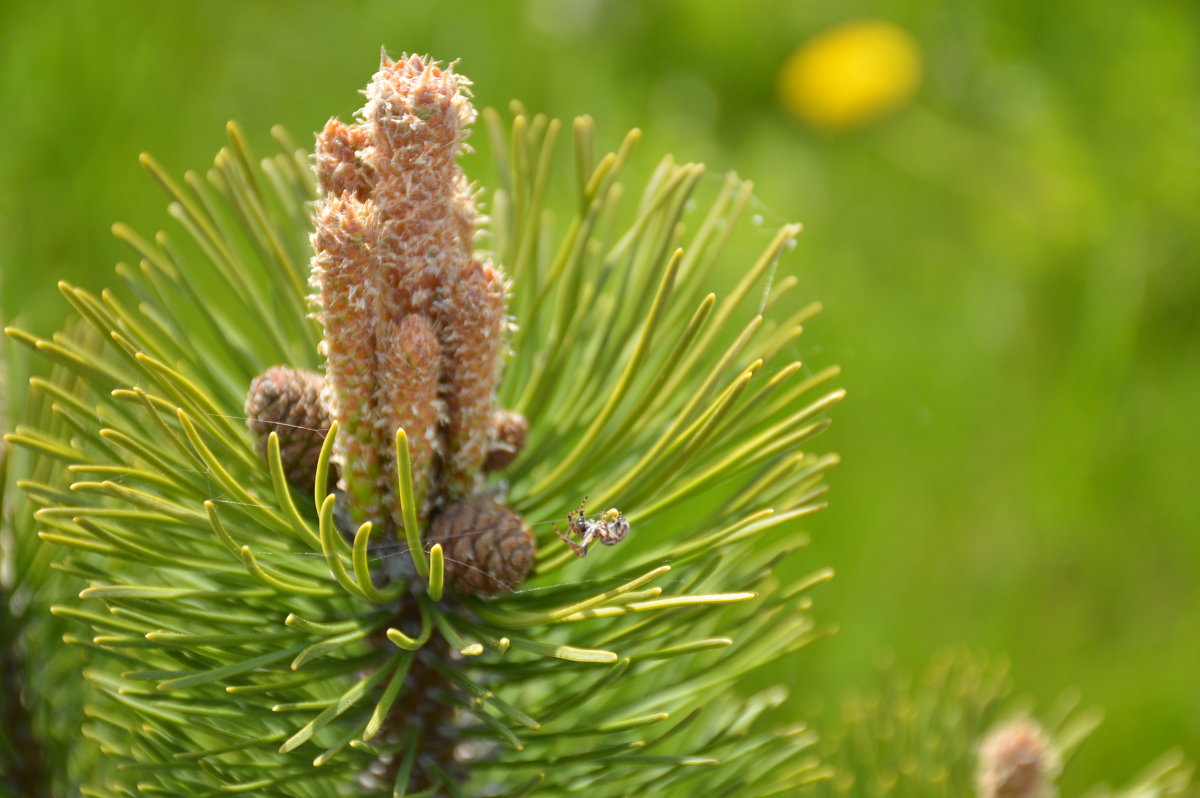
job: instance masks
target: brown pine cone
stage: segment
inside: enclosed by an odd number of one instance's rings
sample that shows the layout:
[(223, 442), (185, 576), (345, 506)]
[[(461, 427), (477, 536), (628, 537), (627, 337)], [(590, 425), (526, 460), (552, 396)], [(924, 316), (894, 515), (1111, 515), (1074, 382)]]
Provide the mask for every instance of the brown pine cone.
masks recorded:
[[(254, 379), (249, 388), (245, 407), (248, 428), (255, 437), (258, 451), (266, 458), (268, 435), (274, 431), (278, 434), (283, 472), (290, 483), (303, 490), (311, 492), (317, 463), (326, 433), (331, 423), (330, 414), (320, 398), (325, 377), (319, 372), (282, 366), (273, 366)], [(332, 490), (336, 483), (336, 476), (331, 468), (328, 489)]]
[(494, 471), (506, 468), (514, 461), (524, 446), (528, 430), (527, 419), (521, 414), (512, 410), (498, 409), (493, 412), (491, 433), (487, 456), (483, 466), (484, 471)]
[(526, 579), (534, 564), (536, 549), (534, 538), (527, 524), (517, 513), (487, 497), (477, 497), (447, 504), (432, 521), (427, 541), (430, 545), (441, 542), (445, 558), (446, 581), (457, 592), (470, 595), (488, 596), (513, 590)]

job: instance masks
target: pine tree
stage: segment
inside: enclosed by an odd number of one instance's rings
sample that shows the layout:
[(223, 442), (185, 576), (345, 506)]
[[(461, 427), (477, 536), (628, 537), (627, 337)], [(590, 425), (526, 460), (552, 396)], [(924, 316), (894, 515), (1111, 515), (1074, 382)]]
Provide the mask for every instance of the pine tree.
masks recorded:
[[(485, 220), (454, 157), (474, 116), (466, 79), (423, 58), (384, 59), (357, 125), (332, 122), (319, 137), (316, 166), (278, 129), (281, 152), (257, 162), (236, 125), (210, 172), (176, 181), (148, 155), (142, 161), (171, 197), (170, 212), (187, 234), (144, 237), (119, 224), (114, 229), (138, 257), (116, 269), (123, 286), (97, 295), (62, 284), (80, 323), (47, 341), (12, 327), (7, 333), (55, 368), (31, 388), (45, 412), (4, 439), (38, 465), (19, 485), (33, 507), (39, 544), (17, 530), (36, 560), (17, 564), (24, 574), (52, 559), (59, 578), (84, 589), (51, 608), (88, 665), (84, 732), (96, 766), (56, 773), (61, 790), (81, 778), (85, 794), (203, 794), (232, 789), (259, 795), (395, 794), (508, 795), (586, 789), (593, 794), (775, 794), (821, 775), (807, 730), (759, 721), (772, 704), (737, 691), (739, 677), (820, 637), (805, 594), (830, 572), (782, 586), (773, 569), (805, 541), (796, 526), (823, 506), (821, 476), (837, 459), (808, 449), (842, 392), (826, 387), (836, 369), (812, 373), (781, 356), (817, 304), (770, 322), (792, 281), (769, 279), (800, 228), (786, 225), (721, 301), (704, 287), (752, 192), (749, 184), (729, 174), (694, 228), (689, 224), (703, 167), (663, 159), (638, 196), (620, 178), (638, 132), (597, 161), (590, 118), (574, 121), (575, 201), (559, 243), (547, 199), (560, 123), (518, 112), (507, 130), (494, 112), (483, 115), (495, 152), (508, 152)], [(578, 545), (591, 529), (589, 556), (579, 558), (547, 521)], [(629, 538), (609, 549), (604, 538), (622, 517)], [(586, 495), (587, 513), (567, 522)]]
[[(639, 132), (597, 160), (591, 118), (573, 121), (573, 171), (557, 166), (561, 123), (516, 107), (509, 125), (493, 110), (482, 114), (499, 175), (488, 191), (468, 182), (457, 161), (475, 117), (466, 78), (423, 57), (384, 58), (354, 124), (332, 120), (318, 136), (315, 159), (276, 128), (278, 152), (258, 161), (236, 124), (210, 171), (176, 180), (149, 155), (141, 161), (170, 198), (169, 213), (184, 235), (113, 229), (136, 256), (116, 268), (120, 284), (99, 294), (59, 284), (76, 317), (49, 339), (9, 326), (9, 429), (0, 452), (3, 570), (0, 574), (1, 787), (13, 795), (435, 795), (754, 796), (845, 793), (868, 783), (884, 794), (916, 794), (932, 783), (962, 795), (977, 772), (981, 790), (1054, 775), (1036, 727), (1001, 727), (985, 740), (997, 695), (993, 680), (975, 675), (949, 694), (865, 713), (851, 706), (824, 742), (793, 719), (783, 687), (755, 690), (745, 676), (827, 635), (811, 616), (809, 592), (833, 576), (826, 567), (787, 581), (776, 573), (807, 541), (800, 527), (824, 505), (824, 475), (838, 460), (811, 447), (840, 398), (834, 366), (815, 371), (788, 356), (819, 303), (794, 303), (795, 277), (774, 278), (800, 227), (783, 225), (757, 259), (740, 267), (723, 257), (752, 196), (752, 185), (733, 174), (703, 185), (703, 166), (663, 158), (638, 191), (623, 174)], [(908, 782), (901, 736), (869, 732), (927, 717), (942, 730), (928, 782)], [(1143, 782), (1149, 796), (1185, 790), (1188, 771), (1172, 759)]]

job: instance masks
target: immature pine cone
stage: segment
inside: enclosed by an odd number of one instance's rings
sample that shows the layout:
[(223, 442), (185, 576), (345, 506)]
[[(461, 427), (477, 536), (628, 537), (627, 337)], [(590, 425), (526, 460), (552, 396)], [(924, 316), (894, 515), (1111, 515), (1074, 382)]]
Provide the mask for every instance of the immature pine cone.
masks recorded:
[(514, 461), (524, 446), (528, 431), (528, 422), (522, 414), (511, 410), (495, 409), (492, 416), (492, 427), (487, 456), (483, 467), (485, 471), (493, 471), (505, 469)]
[(978, 790), (981, 798), (1040, 798), (1051, 794), (1050, 788), (1059, 770), (1059, 757), (1039, 725), (1030, 720), (1022, 720), (1000, 728), (990, 734), (982, 743), (979, 750)]
[(487, 596), (513, 590), (524, 581), (533, 567), (536, 551), (534, 539), (527, 524), (517, 513), (487, 497), (481, 496), (452, 503), (444, 507), (431, 523), (427, 543), (432, 544), (441, 543), (445, 556), (446, 580), (453, 589), (462, 594)]
[[(285, 475), (290, 483), (303, 490), (311, 492), (317, 463), (326, 433), (330, 425), (330, 414), (320, 398), (324, 379), (319, 372), (274, 365), (253, 380), (249, 388), (245, 407), (247, 426), (256, 439), (256, 447), (265, 460), (269, 434), (276, 431), (279, 441), (281, 459)], [(333, 486), (335, 477), (331, 469), (329, 489)]]

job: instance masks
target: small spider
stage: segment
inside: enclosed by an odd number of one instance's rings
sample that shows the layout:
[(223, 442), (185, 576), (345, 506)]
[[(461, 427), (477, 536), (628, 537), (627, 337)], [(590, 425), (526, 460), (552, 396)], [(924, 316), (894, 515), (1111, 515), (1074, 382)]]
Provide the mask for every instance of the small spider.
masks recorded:
[(555, 531), (561, 539), (569, 545), (578, 557), (584, 557), (590, 544), (594, 541), (598, 541), (604, 545), (611, 546), (624, 540), (629, 531), (629, 523), (618, 509), (614, 508), (608, 510), (595, 520), (585, 519), (584, 506), (587, 500), (585, 495), (579, 509), (568, 512), (568, 533), (578, 537), (581, 541), (576, 544), (554, 526)]

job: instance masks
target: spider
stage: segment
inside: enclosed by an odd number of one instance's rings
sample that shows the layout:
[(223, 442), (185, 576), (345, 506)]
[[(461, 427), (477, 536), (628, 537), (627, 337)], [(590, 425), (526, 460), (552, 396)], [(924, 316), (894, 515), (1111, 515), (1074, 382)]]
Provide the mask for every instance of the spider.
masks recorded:
[(555, 531), (561, 539), (569, 545), (578, 557), (586, 556), (588, 546), (595, 540), (607, 546), (612, 546), (624, 540), (629, 531), (629, 523), (618, 509), (614, 508), (607, 510), (596, 521), (585, 518), (584, 506), (587, 500), (585, 495), (578, 510), (569, 511), (567, 518), (568, 532), (578, 537), (581, 541), (576, 544), (554, 526)]

